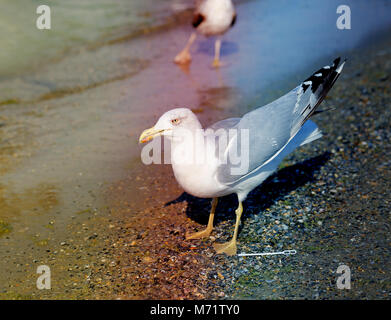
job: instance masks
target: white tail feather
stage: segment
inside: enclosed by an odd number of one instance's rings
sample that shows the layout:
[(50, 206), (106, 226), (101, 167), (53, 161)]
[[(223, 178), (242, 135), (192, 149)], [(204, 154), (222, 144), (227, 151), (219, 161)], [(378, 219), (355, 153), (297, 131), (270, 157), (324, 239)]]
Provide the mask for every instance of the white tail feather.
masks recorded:
[(309, 143), (314, 141), (322, 137), (323, 136), (321, 132), (317, 127), (300, 145), (301, 146), (302, 146)]
[(296, 147), (302, 146), (309, 143), (314, 141), (322, 137), (322, 133), (314, 122), (310, 120), (307, 120), (297, 134), (294, 139), (294, 144)]

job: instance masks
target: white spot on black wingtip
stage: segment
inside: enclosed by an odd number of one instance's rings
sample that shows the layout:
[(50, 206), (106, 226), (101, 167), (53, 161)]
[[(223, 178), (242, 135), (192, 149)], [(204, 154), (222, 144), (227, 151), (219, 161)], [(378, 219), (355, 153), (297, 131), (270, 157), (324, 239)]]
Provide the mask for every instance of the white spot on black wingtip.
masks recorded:
[[(300, 112), (301, 120), (296, 124), (292, 130), (293, 132), (297, 129), (304, 125), (304, 124), (316, 111), (316, 109), (323, 100), (334, 84), (342, 70), (346, 60), (340, 64), (341, 59), (337, 58), (331, 66), (326, 66), (316, 72), (310, 77), (303, 82), (297, 92), (297, 98), (294, 110), (294, 112)], [(305, 96), (305, 100), (302, 101), (303, 98), (303, 94), (309, 87), (311, 91), (310, 94)]]
[(345, 64), (346, 60), (346, 58), (343, 62), (336, 70), (337, 73), (340, 74)]
[(315, 106), (315, 102), (319, 100), (326, 93), (327, 93), (334, 83), (336, 79), (341, 72), (343, 68), (344, 64), (346, 60), (340, 65), (341, 58), (339, 57), (332, 62), (334, 63), (330, 66), (326, 66), (319, 70), (315, 72), (312, 76), (308, 78), (301, 84), (300, 88), (297, 93), (297, 98), (295, 106), (295, 112), (299, 107), (300, 103), (303, 93), (307, 91), (310, 87), (311, 93), (309, 103), (310, 105), (303, 112), (311, 111), (311, 107)]
[(304, 93), (312, 84), (312, 81), (307, 81), (309, 80), (303, 82), (301, 87), (302, 87)]

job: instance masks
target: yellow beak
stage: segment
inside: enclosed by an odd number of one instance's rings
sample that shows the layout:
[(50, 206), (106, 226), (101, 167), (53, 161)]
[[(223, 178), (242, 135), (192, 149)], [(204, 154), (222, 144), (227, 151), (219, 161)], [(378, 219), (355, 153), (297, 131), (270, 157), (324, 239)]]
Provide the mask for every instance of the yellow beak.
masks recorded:
[(163, 132), (165, 130), (155, 130), (155, 128), (153, 127), (145, 130), (144, 130), (140, 136), (139, 141), (139, 143), (145, 143), (151, 140), (155, 137), (160, 136)]

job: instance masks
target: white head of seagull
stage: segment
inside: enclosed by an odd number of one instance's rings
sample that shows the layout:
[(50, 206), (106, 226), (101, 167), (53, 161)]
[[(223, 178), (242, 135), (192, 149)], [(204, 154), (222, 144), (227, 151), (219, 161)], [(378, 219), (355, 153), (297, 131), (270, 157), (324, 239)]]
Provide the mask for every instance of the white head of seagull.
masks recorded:
[[(185, 191), (197, 197), (213, 198), (212, 207), (207, 228), (200, 232), (187, 236), (187, 239), (191, 239), (209, 237), (213, 227), (214, 214), (218, 198), (233, 193), (237, 194), (239, 205), (236, 211), (237, 216), (234, 234), (231, 241), (223, 244), (215, 244), (216, 253), (236, 254), (237, 248), (236, 242), (241, 215), (243, 211), (242, 203), (246, 198), (249, 192), (258, 186), (276, 170), (283, 159), (298, 147), (319, 139), (322, 135), (316, 125), (309, 119), (314, 113), (339, 76), (344, 66), (337, 57), (331, 66), (323, 67), (290, 92), (269, 104), (254, 110), (246, 114), (241, 118), (227, 119), (216, 123), (210, 128), (215, 129), (236, 130), (237, 135), (232, 137), (222, 153), (228, 154), (240, 144), (239, 133), (243, 130), (248, 130), (249, 134), (248, 149), (248, 171), (241, 174), (232, 174), (232, 165), (228, 163), (222, 163), (213, 156), (207, 158), (208, 162), (184, 164), (172, 162), (175, 178)], [(164, 135), (172, 138), (181, 135), (181, 129), (195, 131), (202, 128), (196, 116), (188, 109), (178, 108), (167, 112), (159, 119), (154, 127), (143, 132), (140, 137), (140, 142), (146, 142), (159, 135)], [(206, 144), (196, 152), (215, 155), (221, 152), (213, 152), (214, 148), (221, 143), (212, 144), (221, 137), (213, 134), (213, 130), (210, 134), (206, 134)], [(179, 148), (183, 151), (194, 148), (194, 144), (188, 144), (183, 139), (179, 142), (173, 138), (172, 154)]]
[(179, 132), (183, 130), (183, 129), (191, 131), (199, 129), (203, 129), (198, 119), (194, 113), (190, 109), (184, 108), (177, 108), (169, 111), (163, 114), (152, 128), (145, 130), (142, 134), (139, 139), (141, 143), (147, 142), (157, 136), (164, 136), (170, 139), (176, 134), (174, 133), (180, 134)]

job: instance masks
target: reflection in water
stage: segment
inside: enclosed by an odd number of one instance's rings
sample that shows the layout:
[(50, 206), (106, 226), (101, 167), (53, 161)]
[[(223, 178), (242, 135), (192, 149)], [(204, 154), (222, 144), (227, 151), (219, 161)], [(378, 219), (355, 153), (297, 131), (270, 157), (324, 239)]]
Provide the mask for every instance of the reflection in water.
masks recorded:
[(218, 87), (214, 87), (202, 89), (199, 89), (198, 92), (200, 99), (200, 104), (199, 102), (200, 107), (210, 110), (224, 110), (224, 105), (231, 101), (237, 95), (238, 89), (233, 87), (223, 86)]
[(52, 14), (52, 26), (51, 30), (40, 31), (34, 26), (37, 18), (36, 9), (40, 3), (29, 0), (20, 0), (16, 1), (0, 0), (0, 36), (2, 49), (0, 53), (0, 80), (10, 75), (20, 74), (46, 64), (50, 61), (54, 62), (59, 61), (62, 57), (78, 51), (75, 47), (88, 45), (90, 47), (102, 42), (107, 42), (119, 39), (132, 33), (141, 34), (144, 29), (161, 24), (170, 16), (174, 14), (179, 10), (185, 10), (193, 4), (189, 1), (176, 1), (177, 7), (171, 7), (169, 1), (161, 0), (116, 0), (114, 5), (110, 0), (86, 0), (82, 1), (74, 0), (53, 0), (49, 3)]

